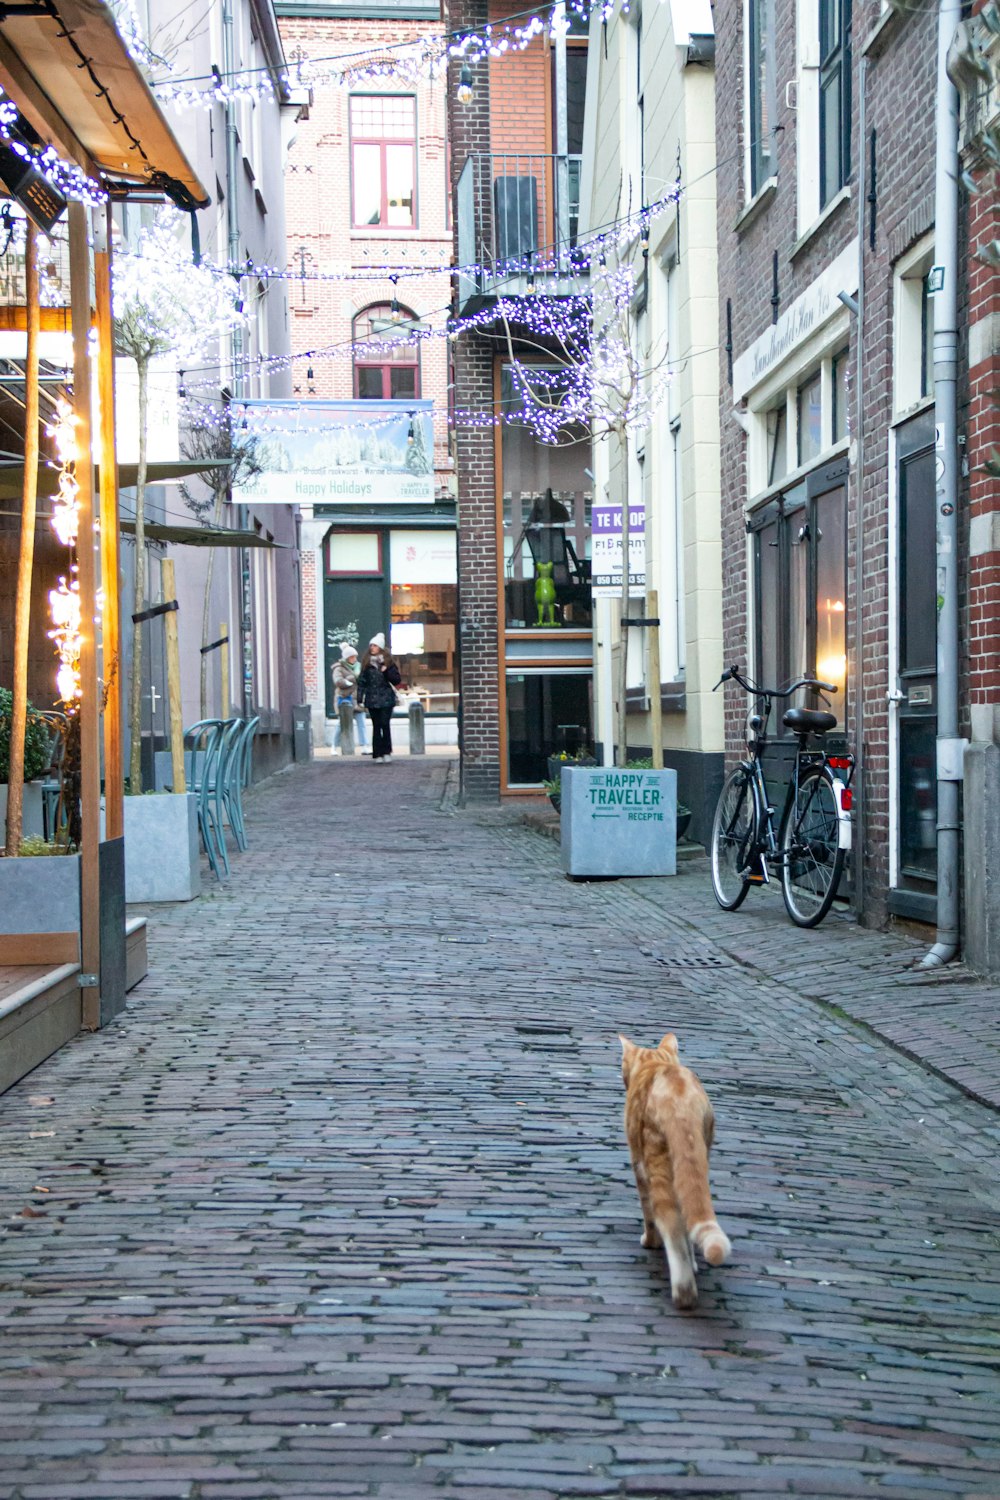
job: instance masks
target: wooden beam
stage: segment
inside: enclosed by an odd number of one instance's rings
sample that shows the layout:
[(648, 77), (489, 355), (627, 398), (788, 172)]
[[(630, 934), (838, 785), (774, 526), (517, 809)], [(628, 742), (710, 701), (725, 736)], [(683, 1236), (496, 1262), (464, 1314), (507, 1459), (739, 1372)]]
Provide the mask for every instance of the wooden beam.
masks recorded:
[[(78, 570), (81, 614), (80, 700), (81, 782), (81, 964), (84, 975), (100, 975), (100, 893), (99, 870), (100, 812), (100, 708), (96, 630), (97, 606), (97, 552), (95, 529), (93, 440), (91, 426), (91, 375), (89, 337), (91, 320), (90, 275), (87, 211), (80, 202), (71, 202), (68, 207), (73, 348), (73, 396), (78, 452), (77, 472), (79, 517)], [(96, 1030), (100, 1023), (100, 997), (98, 983), (82, 987), (83, 1028)]]
[[(43, 307), (39, 310), (39, 327), (41, 332), (67, 333), (72, 326), (69, 308)], [(0, 311), (0, 331), (15, 332), (27, 332), (27, 309), (23, 306), (1, 306)]]
[(117, 466), (113, 459), (116, 449), (110, 241), (111, 204), (93, 211), (96, 323), (98, 340), (97, 377), (100, 412), (100, 449), (99, 490), (101, 578), (103, 594), (102, 639), (102, 665), (104, 700), (103, 730), (105, 785), (105, 838), (111, 840), (124, 835), (124, 805), (122, 654), (120, 602), (120, 559)]
[[(660, 628), (658, 623), (648, 627), (648, 665), (651, 729), (651, 754), (653, 770), (663, 770), (663, 738), (660, 649)], [(649, 589), (646, 598), (646, 619), (658, 620), (658, 591)]]
[(67, 963), (78, 964), (80, 955), (80, 940), (77, 931), (53, 933), (5, 934), (0, 937), (0, 950), (4, 964), (31, 966), (55, 966)]
[(100, 176), (97, 164), (84, 148), (72, 128), (37, 82), (16, 51), (4, 37), (0, 35), (0, 85), (43, 140), (58, 148), (60, 154), (71, 160), (96, 182)]

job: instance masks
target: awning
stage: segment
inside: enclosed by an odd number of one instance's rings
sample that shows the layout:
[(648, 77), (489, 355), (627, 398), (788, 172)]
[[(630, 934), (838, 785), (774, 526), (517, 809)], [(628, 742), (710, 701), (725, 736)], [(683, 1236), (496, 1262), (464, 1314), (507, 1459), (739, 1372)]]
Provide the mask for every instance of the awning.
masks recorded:
[[(253, 548), (273, 548), (286, 547), (291, 545), (270, 540), (254, 531), (192, 524), (166, 524), (146, 522), (144, 529), (147, 540), (159, 541), (181, 545), (208, 547)], [(123, 518), (120, 523), (122, 533), (135, 534), (135, 520)]]
[(104, 0), (46, 0), (46, 11), (40, 14), (38, 4), (25, 3), (19, 16), (17, 3), (0, 8), (0, 85), (41, 138), (90, 174), (164, 191), (183, 208), (205, 207), (211, 200), (180, 147), (148, 85), (130, 56)]
[[(230, 459), (186, 460), (152, 462), (147, 465), (147, 484), (166, 483), (229, 466)], [(23, 491), (23, 463), (0, 464), (0, 500), (20, 499)], [(43, 463), (39, 466), (37, 494), (39, 499), (52, 497), (58, 491), (58, 469)], [(133, 488), (136, 484), (138, 465), (134, 463), (119, 463), (118, 468), (119, 489)]]

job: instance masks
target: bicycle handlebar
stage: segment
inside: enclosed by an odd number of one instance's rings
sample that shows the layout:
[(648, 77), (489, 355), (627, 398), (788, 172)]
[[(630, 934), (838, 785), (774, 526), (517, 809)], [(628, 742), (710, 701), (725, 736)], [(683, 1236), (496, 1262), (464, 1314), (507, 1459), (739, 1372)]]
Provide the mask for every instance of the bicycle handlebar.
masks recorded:
[(747, 692), (761, 697), (776, 698), (787, 698), (803, 687), (823, 692), (834, 693), (838, 691), (837, 685), (806, 677), (800, 679), (783, 690), (762, 688), (751, 683), (744, 676), (739, 665), (733, 665), (724, 671), (713, 692), (729, 680), (734, 680)]

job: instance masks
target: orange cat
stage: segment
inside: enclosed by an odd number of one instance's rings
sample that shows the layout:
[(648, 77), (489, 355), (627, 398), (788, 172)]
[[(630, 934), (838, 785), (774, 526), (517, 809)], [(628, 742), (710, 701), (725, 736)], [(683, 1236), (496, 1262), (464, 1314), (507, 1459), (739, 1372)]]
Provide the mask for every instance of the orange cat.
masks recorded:
[(679, 1063), (677, 1038), (669, 1032), (655, 1049), (642, 1048), (621, 1035), (623, 1080), (626, 1088), (625, 1129), (644, 1219), (643, 1247), (665, 1249), (674, 1305), (685, 1310), (697, 1306), (694, 1247), (698, 1247), (710, 1265), (719, 1265), (730, 1256), (731, 1243), (716, 1221), (709, 1191), (708, 1163), (714, 1132), (714, 1115), (708, 1098), (696, 1074)]

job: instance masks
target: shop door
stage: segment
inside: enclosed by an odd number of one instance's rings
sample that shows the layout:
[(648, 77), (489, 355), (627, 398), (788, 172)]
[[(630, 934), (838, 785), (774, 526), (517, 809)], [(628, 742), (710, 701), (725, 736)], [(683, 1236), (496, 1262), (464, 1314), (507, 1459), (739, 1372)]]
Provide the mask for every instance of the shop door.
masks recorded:
[(936, 877), (936, 636), (937, 602), (935, 517), (935, 460), (933, 444), (933, 414), (927, 413), (899, 431), (897, 448), (898, 542), (897, 676), (890, 688), (890, 715), (896, 755), (895, 860), (896, 875), (894, 909), (901, 914), (933, 920)]
[(340, 643), (347, 638), (354, 642), (362, 656), (371, 637), (381, 631), (389, 641), (390, 613), (387, 582), (384, 577), (328, 578), (324, 586), (324, 637), (326, 716), (333, 719), (336, 715), (333, 696), (332, 671), (334, 665), (340, 658)]

